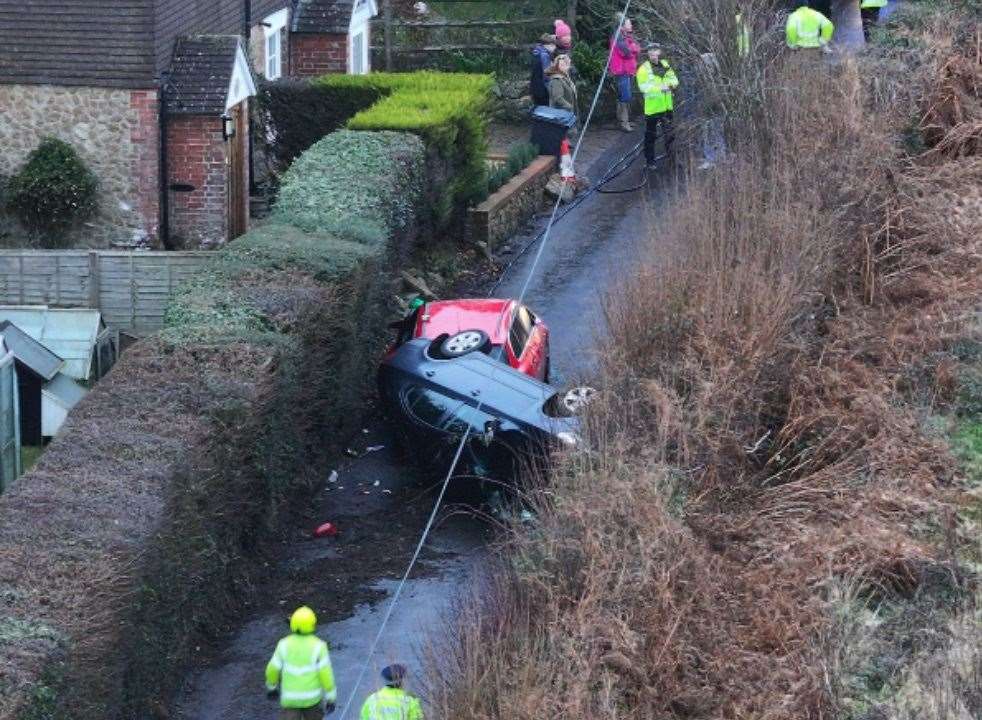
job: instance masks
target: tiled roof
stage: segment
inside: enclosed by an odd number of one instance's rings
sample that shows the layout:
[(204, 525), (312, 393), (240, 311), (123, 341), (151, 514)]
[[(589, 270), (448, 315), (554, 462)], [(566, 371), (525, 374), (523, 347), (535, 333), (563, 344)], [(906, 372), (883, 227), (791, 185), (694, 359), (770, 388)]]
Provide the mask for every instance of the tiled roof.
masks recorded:
[(299, 0), (293, 16), (291, 31), (299, 33), (319, 33), (346, 34), (349, 29), (354, 6), (356, 0)]
[(49, 84), (81, 86), (136, 88), (154, 87), (154, 0), (0, 0), (0, 83)]
[(219, 115), (224, 113), (240, 39), (233, 35), (210, 35), (182, 38), (178, 39), (170, 69), (169, 84), (166, 92), (168, 113), (178, 115)]

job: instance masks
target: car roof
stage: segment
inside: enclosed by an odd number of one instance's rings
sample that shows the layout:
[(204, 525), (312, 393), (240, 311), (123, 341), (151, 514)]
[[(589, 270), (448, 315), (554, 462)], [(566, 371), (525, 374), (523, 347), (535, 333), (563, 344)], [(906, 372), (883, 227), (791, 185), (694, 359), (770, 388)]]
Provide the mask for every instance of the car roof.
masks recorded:
[(398, 373), (411, 382), (426, 385), (463, 400), (474, 407), (480, 404), (487, 413), (536, 427), (545, 432), (553, 433), (566, 429), (575, 429), (579, 424), (576, 418), (552, 418), (543, 411), (543, 404), (557, 392), (555, 388), (523, 373), (482, 352), (472, 352), (464, 356), (448, 360), (433, 360), (425, 352), (431, 341), (424, 339), (416, 339), (403, 345), (383, 363), (382, 368)]
[(462, 331), (477, 329), (487, 333), (494, 345), (503, 344), (507, 339), (512, 319), (509, 311), (514, 301), (505, 299), (463, 299), (457, 300), (431, 302), (424, 305), (415, 336), (434, 339), (443, 334), (453, 335)]

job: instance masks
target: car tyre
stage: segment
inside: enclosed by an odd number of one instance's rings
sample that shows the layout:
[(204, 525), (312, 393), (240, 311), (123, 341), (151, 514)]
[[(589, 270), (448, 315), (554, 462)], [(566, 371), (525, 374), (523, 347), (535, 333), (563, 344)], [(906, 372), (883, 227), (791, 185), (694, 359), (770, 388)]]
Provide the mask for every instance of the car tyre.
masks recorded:
[(481, 330), (466, 330), (447, 337), (440, 345), (439, 349), (440, 355), (446, 358), (454, 358), (461, 357), (475, 351), (486, 352), (490, 349), (491, 344), (489, 336)]

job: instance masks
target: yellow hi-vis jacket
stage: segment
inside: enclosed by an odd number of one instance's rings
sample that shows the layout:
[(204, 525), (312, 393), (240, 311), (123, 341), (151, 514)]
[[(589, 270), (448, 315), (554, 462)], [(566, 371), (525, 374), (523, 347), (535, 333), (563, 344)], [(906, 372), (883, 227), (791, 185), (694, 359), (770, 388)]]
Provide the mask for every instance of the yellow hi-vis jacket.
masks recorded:
[(334, 677), (327, 644), (315, 635), (290, 634), (279, 641), (265, 671), (267, 690), (275, 690), (279, 685), (280, 701), (282, 708), (297, 709), (313, 708), (322, 702), (335, 703), (337, 696)]
[(673, 90), (679, 86), (678, 78), (667, 61), (662, 59), (657, 70), (653, 69), (650, 61), (645, 61), (639, 68), (636, 75), (638, 86), (644, 97), (644, 115), (652, 115), (674, 110)]
[(862, 9), (883, 8), (888, 4), (887, 0), (862, 0), (860, 7)]
[(804, 5), (789, 15), (786, 26), (786, 38), (788, 47), (796, 49), (801, 48), (816, 48), (827, 44), (831, 41), (834, 31), (834, 24), (821, 13)]
[(420, 701), (400, 688), (385, 687), (369, 697), (362, 707), (360, 720), (423, 720), (423, 716)]

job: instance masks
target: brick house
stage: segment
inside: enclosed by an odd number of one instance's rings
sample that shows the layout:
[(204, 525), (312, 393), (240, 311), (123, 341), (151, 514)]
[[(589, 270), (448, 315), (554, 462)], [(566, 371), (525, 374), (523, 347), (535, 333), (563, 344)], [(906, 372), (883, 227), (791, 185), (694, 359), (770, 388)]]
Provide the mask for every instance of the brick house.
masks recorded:
[(98, 213), (73, 232), (76, 246), (189, 248), (214, 247), (244, 232), (248, 226), (250, 122), (248, 105), (256, 90), (255, 77), (311, 76), (329, 72), (368, 72), (368, 20), (377, 12), (373, 0), (31, 0), (0, 0), (0, 171), (0, 175), (13, 175), (44, 136), (56, 136), (72, 144), (100, 180)]

